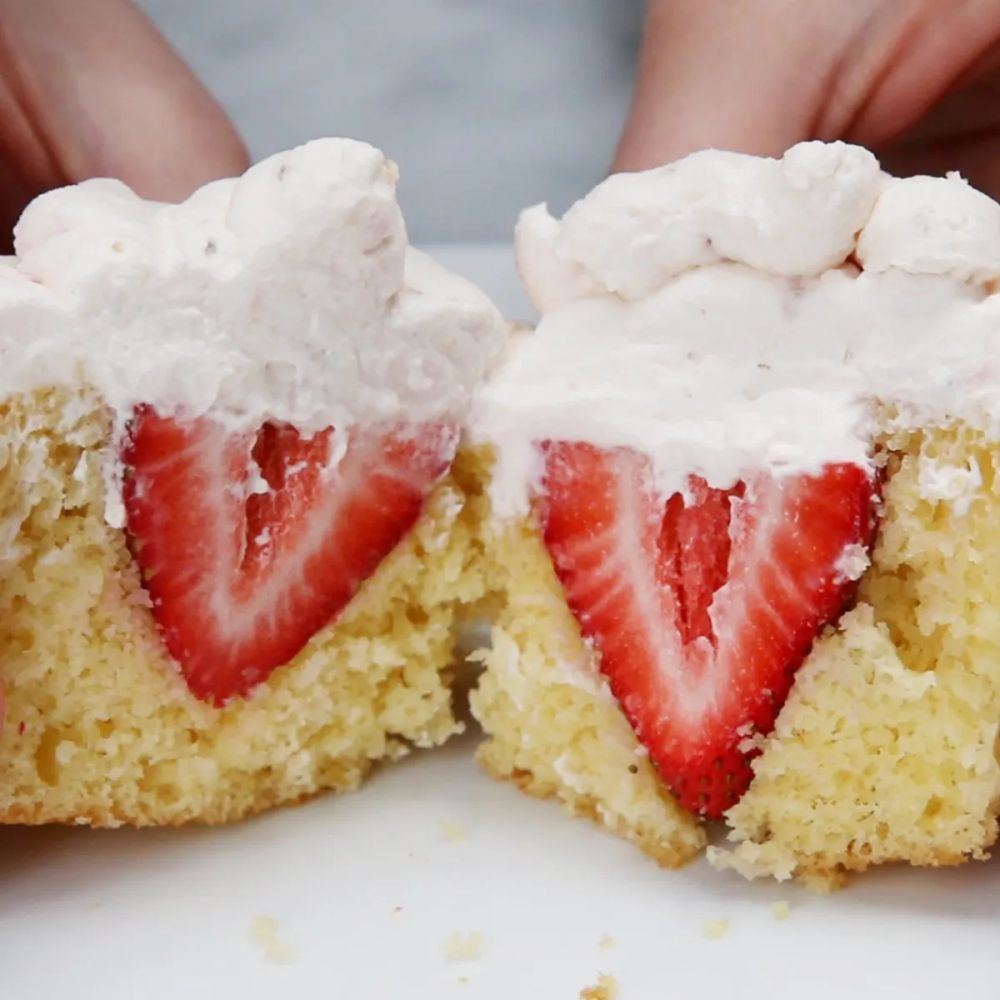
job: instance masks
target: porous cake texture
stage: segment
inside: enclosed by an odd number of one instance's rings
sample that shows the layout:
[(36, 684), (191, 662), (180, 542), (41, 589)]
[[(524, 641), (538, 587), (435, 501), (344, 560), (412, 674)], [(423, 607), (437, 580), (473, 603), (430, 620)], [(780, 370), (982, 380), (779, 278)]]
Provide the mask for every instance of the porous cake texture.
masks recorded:
[[(796, 677), (792, 692), (754, 765), (755, 777), (745, 797), (727, 814), (737, 846), (731, 853), (713, 852), (713, 862), (753, 875), (816, 877), (897, 860), (920, 865), (948, 865), (984, 856), (996, 838), (1000, 772), (996, 753), (1000, 707), (1000, 489), (997, 442), (965, 425), (898, 435), (888, 442), (891, 452), (884, 495), (884, 518), (870, 569), (862, 581), (859, 603), (817, 646)], [(966, 484), (949, 496), (934, 497), (928, 482)]]
[(462, 455), (456, 472), (469, 495), (469, 511), (479, 523), (478, 554), (493, 598), (491, 647), (476, 654), (486, 669), (470, 699), (472, 712), (488, 736), (478, 750), (478, 760), (492, 776), (513, 781), (524, 791), (539, 798), (555, 797), (570, 813), (591, 818), (615, 833), (627, 837), (663, 865), (676, 868), (700, 852), (705, 836), (694, 818), (678, 806), (661, 782), (598, 670), (593, 650), (584, 642), (532, 520), (494, 522), (483, 489), (489, 478), (491, 462), (489, 449), (479, 449)]
[(104, 518), (105, 466), (110, 437), (110, 415), (85, 391), (49, 390), (6, 400), (0, 407), (0, 634), (0, 676), (6, 688), (7, 712), (0, 743), (0, 822), (64, 822), (100, 826), (223, 822), (324, 790), (354, 788), (375, 762), (400, 758), (411, 748), (438, 745), (461, 729), (451, 710), (449, 680), (456, 609), (481, 597), (482, 579), (467, 560), (472, 549), (462, 495), (449, 478), (435, 488), (416, 527), (379, 567), (335, 621), (315, 634), (302, 651), (243, 699), (234, 699), (220, 709), (194, 699), (163, 647), (124, 532), (109, 527)]
[[(820, 638), (800, 670), (772, 734), (761, 738), (751, 788), (727, 815), (733, 847), (710, 850), (713, 863), (749, 876), (797, 877), (819, 888), (835, 885), (842, 873), (896, 860), (918, 865), (945, 865), (984, 857), (996, 838), (1000, 783), (997, 743), (1000, 703), (1000, 490), (996, 444), (986, 432), (960, 425), (895, 434), (887, 439), (881, 527), (870, 567), (862, 579), (857, 604)], [(705, 839), (698, 822), (677, 806), (649, 763), (606, 685), (568, 607), (534, 521), (494, 522), (482, 494), (473, 500), (483, 522), (481, 545), (497, 607), (492, 649), (480, 654), (487, 670), (473, 698), (473, 709), (488, 735), (479, 757), (491, 774), (516, 781), (531, 794), (556, 797), (573, 812), (593, 816), (611, 830), (628, 837), (660, 862), (677, 866), (697, 854)], [(481, 490), (489, 475), (489, 455), (482, 451), (473, 472)], [(951, 492), (928, 486), (952, 483)]]

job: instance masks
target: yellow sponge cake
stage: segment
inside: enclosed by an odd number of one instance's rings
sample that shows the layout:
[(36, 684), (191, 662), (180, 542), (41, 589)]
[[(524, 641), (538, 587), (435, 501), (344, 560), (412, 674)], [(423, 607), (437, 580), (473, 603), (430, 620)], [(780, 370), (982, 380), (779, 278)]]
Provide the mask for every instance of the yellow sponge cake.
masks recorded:
[[(996, 754), (997, 725), (1000, 718), (1000, 563), (992, 556), (1000, 528), (1000, 484), (996, 479), (996, 444), (983, 432), (964, 426), (898, 435), (891, 441), (883, 526), (855, 608), (820, 642), (798, 673), (794, 687), (754, 765), (755, 777), (746, 795), (727, 815), (737, 847), (732, 853), (713, 853), (715, 862), (751, 874), (822, 874), (896, 860), (936, 866), (985, 856), (996, 839), (1000, 769)], [(959, 494), (942, 497), (927, 489), (927, 469), (952, 471), (965, 479)]]

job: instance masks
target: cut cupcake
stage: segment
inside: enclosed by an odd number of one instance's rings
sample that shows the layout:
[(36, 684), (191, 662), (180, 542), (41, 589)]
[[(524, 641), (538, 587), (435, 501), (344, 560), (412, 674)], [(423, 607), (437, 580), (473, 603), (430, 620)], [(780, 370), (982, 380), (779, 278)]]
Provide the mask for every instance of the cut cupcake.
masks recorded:
[(488, 737), (479, 755), (489, 771), (600, 821), (670, 866), (699, 853), (708, 820), (726, 820), (731, 846), (711, 852), (714, 863), (744, 873), (825, 880), (877, 863), (950, 864), (985, 855), (995, 838), (1000, 775), (995, 749), (1000, 705), (1000, 504), (994, 475), (1000, 432), (1000, 207), (956, 178), (896, 180), (883, 175), (871, 154), (852, 146), (808, 143), (777, 161), (709, 151), (647, 173), (611, 177), (557, 221), (540, 207), (524, 213), (516, 234), (521, 274), (543, 316), (535, 332), (519, 335), (474, 405), (469, 469), (497, 616), (473, 708)]
[(352, 789), (375, 763), (443, 742), (462, 727), (452, 713), (449, 680), (456, 609), (481, 595), (484, 582), (469, 558), (468, 513), (449, 473), (471, 392), (504, 344), (501, 316), (479, 292), (409, 249), (394, 192), (396, 170), (375, 148), (345, 140), (321, 140), (262, 162), (240, 179), (209, 184), (181, 205), (147, 204), (117, 182), (94, 181), (43, 196), (28, 208), (16, 231), (17, 255), (0, 274), (0, 526), (0, 672), (6, 691), (6, 717), (0, 740), (0, 819), (7, 822), (66, 822), (99, 825), (222, 822), (327, 789)]

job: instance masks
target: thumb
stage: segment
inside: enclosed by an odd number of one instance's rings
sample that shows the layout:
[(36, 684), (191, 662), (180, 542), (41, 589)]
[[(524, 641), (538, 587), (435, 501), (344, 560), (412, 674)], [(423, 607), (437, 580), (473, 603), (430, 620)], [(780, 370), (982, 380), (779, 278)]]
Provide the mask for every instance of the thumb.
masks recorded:
[(794, 0), (650, 0), (633, 102), (614, 162), (614, 170), (638, 170), (665, 163), (699, 149), (712, 147), (762, 155), (777, 155), (796, 142), (811, 135), (837, 71), (840, 53), (846, 50), (868, 3), (807, 4)]

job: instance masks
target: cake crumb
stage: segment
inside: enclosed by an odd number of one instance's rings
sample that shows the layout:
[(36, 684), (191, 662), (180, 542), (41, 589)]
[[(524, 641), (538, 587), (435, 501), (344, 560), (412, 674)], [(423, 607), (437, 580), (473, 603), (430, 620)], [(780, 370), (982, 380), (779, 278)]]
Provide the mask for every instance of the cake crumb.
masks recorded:
[(296, 950), (286, 941), (280, 939), (277, 934), (278, 924), (274, 918), (263, 915), (257, 915), (253, 920), (250, 931), (252, 940), (260, 947), (265, 957), (270, 961), (282, 964), (288, 964), (294, 961), (296, 957)]
[(841, 888), (845, 885), (847, 877), (846, 872), (838, 870), (821, 870), (815, 871), (796, 872), (798, 881), (808, 889), (821, 894), (829, 894)]
[(615, 947), (616, 941), (614, 937), (607, 933), (603, 933), (598, 942), (598, 947), (604, 950), (609, 950)]
[(773, 918), (778, 921), (783, 921), (788, 919), (790, 915), (790, 903), (786, 900), (780, 900), (771, 904), (770, 908)]
[(721, 938), (729, 931), (729, 920), (725, 918), (707, 919), (703, 924), (703, 932), (705, 937), (711, 940), (716, 940)]
[(457, 842), (465, 839), (466, 832), (464, 827), (460, 824), (449, 821), (441, 821), (440, 826), (441, 832), (444, 839), (451, 842)]
[(612, 975), (600, 974), (596, 983), (581, 990), (579, 996), (580, 1000), (615, 1000), (619, 995), (619, 987), (617, 979)]
[(465, 976), (460, 976), (457, 981), (459, 985), (466, 985), (469, 981), (469, 977)]
[(481, 957), (483, 949), (483, 939), (480, 933), (467, 933), (455, 932), (447, 938), (443, 944), (443, 951), (445, 959), (449, 962), (460, 962), (475, 961)]

